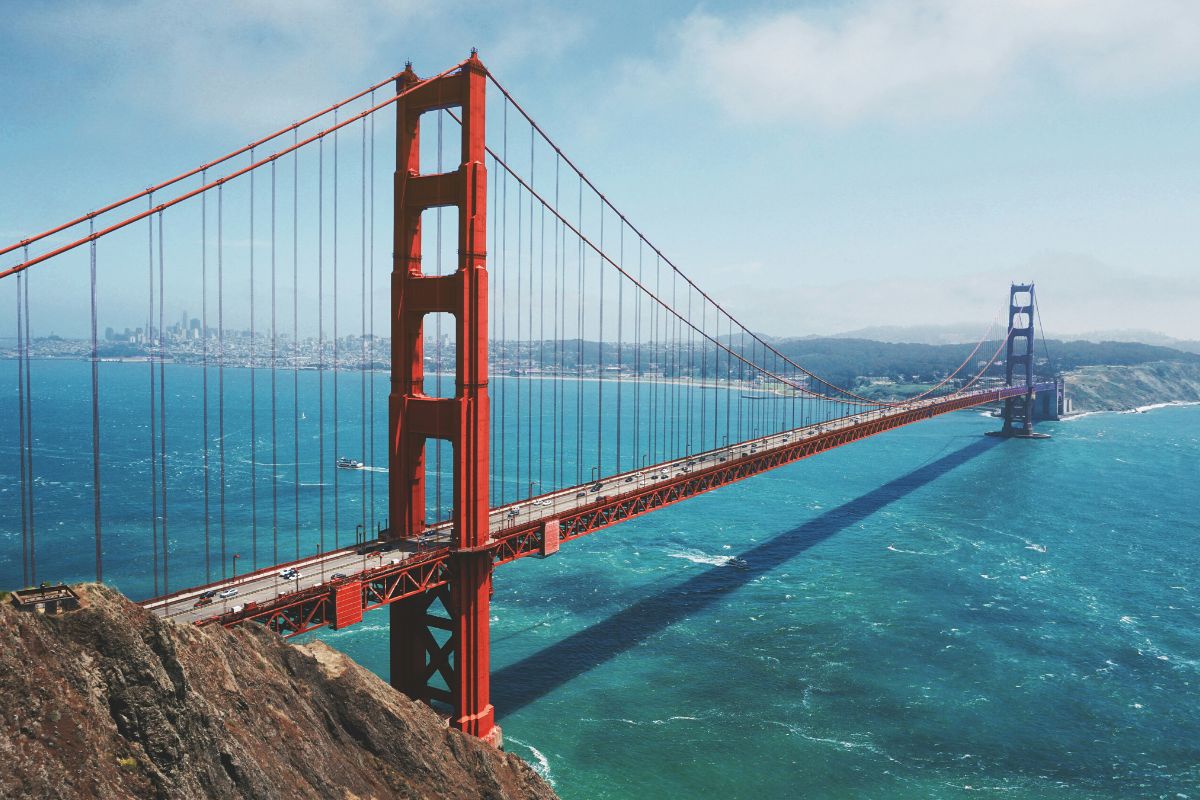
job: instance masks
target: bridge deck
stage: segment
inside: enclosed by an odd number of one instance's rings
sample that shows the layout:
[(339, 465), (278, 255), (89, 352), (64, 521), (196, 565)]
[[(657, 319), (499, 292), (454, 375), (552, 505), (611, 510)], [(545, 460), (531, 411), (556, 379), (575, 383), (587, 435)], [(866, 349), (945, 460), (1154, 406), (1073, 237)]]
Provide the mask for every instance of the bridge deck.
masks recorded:
[[(879, 409), (765, 436), (576, 486), (493, 509), (489, 518), (495, 564), (542, 552), (546, 523), (558, 521), (565, 541), (683, 499), (838, 446), (937, 415), (1025, 393), (1022, 386), (919, 401), (900, 408)], [(143, 602), (143, 606), (160, 615), (183, 622), (234, 624), (250, 619), (264, 622), (287, 636), (333, 623), (333, 607), (337, 586), (360, 583), (365, 611), (444, 583), (451, 553), (451, 532), (447, 522), (426, 530), (420, 538), (391, 542), (387, 551), (364, 552), (358, 544)], [(302, 573), (299, 579), (284, 579), (278, 572), (292, 566)], [(217, 591), (210, 604), (195, 606), (202, 593)], [(1036, 384), (1036, 392), (1054, 388), (1054, 384)], [(221, 598), (219, 592), (237, 590), (234, 596)]]

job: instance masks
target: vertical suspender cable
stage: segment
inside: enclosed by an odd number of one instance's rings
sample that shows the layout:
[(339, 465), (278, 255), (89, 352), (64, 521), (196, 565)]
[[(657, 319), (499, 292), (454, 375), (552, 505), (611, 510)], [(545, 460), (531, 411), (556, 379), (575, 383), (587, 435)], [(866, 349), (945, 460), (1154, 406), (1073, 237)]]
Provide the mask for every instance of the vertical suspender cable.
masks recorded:
[(496, 366), (500, 358), (499, 344), (496, 337), (498, 306), (497, 300), (500, 295), (496, 281), (499, 271), (500, 214), (500, 168), (495, 156), (492, 156), (492, 228), (491, 289), (488, 293), (492, 302), (491, 320), (487, 327), (488, 342), (487, 381), (488, 401), (492, 407), (491, 438), (487, 469), (491, 482), (491, 500), (493, 505), (499, 504), (499, 494), (497, 494), (498, 478), (499, 451), (497, 447), (497, 434), (500, 426), (496, 425), (496, 411), (499, 407), (499, 398), (496, 394), (500, 389), (500, 382), (497, 378)]
[(539, 395), (538, 422), (539, 428), (538, 466), (538, 483), (542, 494), (547, 491), (544, 481), (544, 453), (543, 442), (545, 430), (545, 410), (544, 406), (545, 396), (545, 317), (545, 244), (546, 222), (545, 207), (541, 212), (539, 263), (539, 320), (538, 353), (539, 379), (538, 377)]
[[(206, 583), (212, 583), (210, 536), (210, 480), (208, 414), (208, 344), (209, 330), (207, 322), (207, 192), (201, 194), (202, 233), (201, 238), (201, 272), (202, 294), (201, 327), (202, 385), (202, 416), (203, 470), (204, 542)], [(206, 171), (202, 175), (202, 183), (207, 184)]]
[[(642, 367), (642, 354), (641, 323), (643, 296), (635, 292), (635, 357), (634, 372), (635, 376), (634, 391), (634, 431), (633, 436), (635, 469), (640, 465), (637, 459), (638, 451), (641, 446), (640, 434), (642, 410), (641, 399)], [(638, 245), (638, 282), (643, 283), (643, 260), (644, 252), (643, 243), (639, 238)]]
[[(29, 296), (30, 279), (26, 275), (23, 286), (24, 320), (24, 344), (25, 414), (26, 458), (28, 497), (29, 553), (29, 583), (37, 584), (36, 537), (34, 491), (35, 487), (34, 470), (31, 371), (31, 330)], [(25, 260), (28, 261), (28, 247), (24, 251)]]
[[(706, 449), (704, 441), (707, 427), (707, 394), (704, 383), (706, 375), (707, 351), (702, 340), (701, 345), (701, 358), (699, 399), (700, 413), (698, 424), (698, 450), (702, 451)], [(701, 296), (701, 331), (706, 330), (706, 304)]]
[[(293, 253), (292, 354), (293, 398), (293, 481), (294, 503), (294, 555), (298, 560), (300, 556), (300, 471), (299, 430), (299, 369), (300, 345), (298, 333), (299, 287), (298, 278), (299, 274), (298, 239), (298, 201), (299, 191), (298, 168), (298, 150), (293, 150), (293, 214), (292, 237)], [(294, 147), (298, 139), (298, 133), (294, 132)]]
[[(557, 469), (552, 476), (556, 490), (562, 488), (562, 454), (559, 450), (559, 423), (561, 416), (561, 408), (560, 389), (562, 377), (561, 342), (562, 331), (560, 327), (560, 294), (559, 290), (561, 265), (559, 259), (559, 242), (560, 222), (555, 214), (553, 238), (553, 290), (554, 304), (553, 325), (555, 374), (552, 396), (552, 408), (554, 417), (552, 423), (552, 457), (556, 463)], [(560, 158), (556, 152), (555, 165), (555, 186), (554, 199), (555, 209), (559, 209), (559, 182)]]
[[(440, 522), (442, 518), (442, 460), (443, 440), (434, 438), (435, 458), (435, 487), (434, 522)], [(443, 397), (442, 326), (442, 315), (438, 313), (435, 317), (435, 360), (436, 368), (435, 393), (438, 398)], [(435, 236), (435, 269), (438, 276), (444, 275), (442, 256), (443, 210), (440, 205), (435, 212), (436, 227)], [(443, 152), (443, 130), (445, 111), (440, 111), (437, 115), (437, 171), (440, 175), (444, 171)]]
[[(292, 486), (294, 505), (295, 558), (300, 558), (300, 151), (295, 149), (292, 153)], [(299, 133), (292, 132), (292, 145), (299, 141)]]
[[(500, 353), (497, 335), (498, 304), (499, 248), (499, 204), (500, 198), (499, 183), (501, 171), (495, 156), (493, 156), (492, 213), (492, 254), (491, 265), (493, 269), (490, 294), (491, 306), (489, 327), (490, 349), (488, 365), (490, 390), (493, 394), (502, 390), (496, 371)], [(496, 411), (499, 407), (499, 403), (492, 403), (490, 425), (490, 461), (489, 466), (491, 503), (499, 503), (498, 485), (499, 477), (497, 466), (499, 462), (498, 433), (500, 426), (496, 424)]]
[(218, 203), (217, 234), (218, 336), (218, 449), (219, 471), (219, 515), (221, 572), (222, 578), (226, 577), (227, 560), (226, 551), (226, 493), (224, 404), (224, 374), (225, 360), (223, 314), (223, 183), (217, 186)]
[[(527, 359), (528, 367), (525, 378), (527, 396), (526, 401), (527, 478), (527, 490), (532, 496), (533, 478), (533, 422), (532, 409), (533, 373), (532, 369), (533, 349), (534, 257), (534, 198), (531, 191), (530, 196), (529, 232), (529, 261), (527, 302), (529, 306), (529, 312), (527, 316), (528, 333), (527, 340), (529, 346)], [(530, 182), (533, 186), (534, 172), (534, 133), (531, 127), (530, 134)]]
[(323, 261), (324, 253), (323, 244), (324, 238), (323, 215), (324, 158), (323, 151), (324, 138), (318, 140), (319, 147), (318, 174), (318, 254), (317, 258), (318, 278), (318, 446), (319, 543), (319, 552), (324, 552), (325, 491), (324, 480), (325, 457), (324, 452), (324, 368)]
[(515, 495), (518, 499), (524, 495), (520, 490), (522, 442), (521, 429), (523, 423), (522, 412), (522, 365), (521, 358), (523, 305), (522, 292), (523, 242), (524, 238), (523, 211), (523, 188), (518, 184), (516, 201), (517, 209), (517, 245), (515, 279), (516, 292), (514, 293), (516, 310), (516, 342), (513, 350), (515, 378), (515, 436), (516, 452), (514, 477), (518, 485)]
[[(499, 302), (501, 329), (500, 342), (503, 349), (501, 358), (507, 355), (508, 345), (506, 323), (508, 314), (506, 313), (507, 287), (507, 243), (508, 239), (507, 220), (507, 205), (508, 175), (505, 173), (502, 194), (501, 224), (503, 231), (499, 263), (501, 273), (499, 283), (500, 295)], [(507, 382), (497, 381), (500, 394), (500, 467), (498, 477), (500, 494), (498, 505), (504, 505), (507, 497), (506, 486), (507, 474), (505, 469), (507, 442), (507, 397), (509, 393)], [(508, 156), (507, 146), (508, 132), (508, 102), (506, 98), (504, 106), (503, 121), (502, 157), (507, 164)]]
[[(598, 312), (597, 368), (597, 407), (596, 411), (597, 429), (597, 450), (595, 456), (598, 480), (603, 474), (603, 430), (604, 412), (603, 399), (604, 365), (603, 349), (604, 345), (604, 276), (606, 271), (606, 265), (601, 257), (598, 266), (599, 303)], [(599, 237), (600, 253), (604, 253), (604, 221), (605, 217), (603, 200), (601, 197)]]
[[(374, 358), (376, 349), (374, 312), (376, 303), (374, 289), (375, 264), (374, 257), (375, 238), (374, 233), (375, 211), (375, 114), (370, 115), (370, 214), (369, 239), (370, 285), (369, 289), (371, 345), (370, 349), (371, 363), (369, 381), (370, 400), (369, 405), (370, 422), (369, 433), (370, 463), (372, 467), (370, 478), (370, 523), (372, 532), (376, 531), (375, 506), (375, 395), (375, 379)], [(374, 91), (371, 95), (371, 106), (374, 107)]]
[[(366, 238), (367, 222), (367, 157), (366, 140), (367, 126), (364, 120), (361, 132), (360, 246), (360, 388), (360, 459), (367, 461), (366, 429), (367, 425), (366, 413), (367, 401), (367, 353), (366, 349), (367, 337), (367, 242)], [(360, 479), (360, 525), (365, 535), (367, 523), (367, 471), (362, 469)]]
[[(339, 457), (339, 375), (338, 300), (338, 178), (339, 171), (338, 142), (338, 129), (335, 129), (333, 137), (333, 178), (332, 261), (333, 343), (333, 394), (332, 398), (333, 446), (335, 458)], [(340, 470), (334, 469), (333, 518), (334, 549), (338, 547), (340, 520)], [(334, 122), (337, 123), (337, 109), (334, 113)]]
[(29, 563), (28, 493), (26, 462), (26, 409), (24, 379), (25, 355), (22, 294), (25, 275), (20, 271), (15, 277), (17, 309), (16, 317), (17, 335), (18, 375), (17, 377), (19, 409), (19, 487), (21, 508), (22, 538), (22, 586), (30, 586)]
[[(617, 360), (616, 383), (616, 403), (615, 424), (616, 431), (615, 472), (621, 473), (622, 416), (624, 412), (622, 405), (622, 386), (623, 350), (622, 344), (623, 332), (623, 277), (618, 273), (615, 279), (617, 283), (617, 323), (616, 352)], [(624, 269), (624, 221), (620, 219), (619, 236), (619, 262)]]
[(277, 433), (277, 252), (276, 225), (276, 161), (271, 161), (271, 202), (270, 250), (271, 256), (271, 352), (270, 356), (271, 372), (271, 444), (272, 520), (272, 564), (280, 563), (278, 552), (278, 471), (279, 467)]
[(161, 521), (163, 580), (163, 593), (169, 595), (168, 519), (166, 467), (167, 451), (167, 419), (165, 395), (165, 324), (164, 303), (165, 295), (164, 280), (165, 276), (163, 230), (163, 214), (161, 210), (158, 215), (159, 279), (159, 328), (160, 332), (158, 362), (160, 424), (159, 428), (160, 462)]
[[(147, 217), (148, 246), (148, 315), (146, 328), (150, 385), (149, 386), (149, 440), (151, 457), (149, 462), (151, 511), (150, 515), (152, 539), (152, 564), (154, 596), (159, 596), (158, 519), (157, 456), (158, 446), (156, 432), (157, 423), (156, 406), (155, 352), (153, 341), (155, 292), (154, 287), (154, 217)], [(153, 207), (153, 191), (147, 195), (149, 209)]]
[[(95, 535), (95, 550), (96, 580), (99, 584), (103, 579), (101, 512), (100, 455), (100, 435), (98, 385), (97, 309), (96, 274), (96, 240), (90, 241), (91, 355), (92, 427), (93, 483), (93, 504)], [(94, 232), (94, 219), (89, 224), (89, 233)]]
[[(533, 289), (534, 255), (533, 237), (534, 223), (534, 197), (530, 192), (530, 203), (529, 226), (530, 226), (528, 288), (527, 301), (529, 305), (528, 323), (528, 364), (530, 368), (526, 371), (525, 379), (527, 395), (526, 402), (527, 479), (527, 489), (532, 495), (533, 455), (532, 381), (533, 333), (533, 307), (534, 293)], [(531, 127), (530, 134), (530, 183), (533, 184), (534, 133)]]
[[(255, 173), (252, 169), (249, 175), (249, 293), (250, 315), (249, 374), (250, 386), (250, 479), (251, 501), (251, 556), (252, 570), (257, 570), (257, 457), (256, 414), (256, 371), (255, 367), (256, 351), (255, 280)], [(250, 149), (250, 163), (254, 164), (254, 148)]]
[[(584, 353), (585, 307), (584, 303), (586, 268), (582, 236), (577, 236), (578, 242), (577, 265), (577, 359), (576, 408), (577, 448), (576, 465), (577, 477), (576, 484), (583, 483), (583, 386), (582, 382)], [(583, 182), (580, 176), (578, 192), (578, 223), (582, 232), (583, 220)]]

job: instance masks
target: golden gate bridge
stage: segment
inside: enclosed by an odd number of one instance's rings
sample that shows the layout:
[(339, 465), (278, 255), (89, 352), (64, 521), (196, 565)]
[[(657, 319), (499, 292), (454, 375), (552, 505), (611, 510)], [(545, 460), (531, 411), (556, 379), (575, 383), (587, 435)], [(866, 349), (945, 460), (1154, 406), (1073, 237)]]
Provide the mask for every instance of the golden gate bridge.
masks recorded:
[[(38, 428), (66, 423), (39, 413), (35, 397), (58, 387), (37, 385), (30, 291), (43, 291), (55, 317), (57, 296), (85, 275), (90, 316), (90, 395), (77, 403), (91, 447), (85, 515), (91, 523), (96, 581), (105, 581), (105, 559), (153, 576), (144, 607), (180, 622), (229, 626), (258, 621), (285, 636), (356, 624), (366, 611), (389, 606), (391, 683), (411, 697), (441, 708), (456, 728), (499, 743), (490, 696), (489, 609), (494, 567), (528, 556), (551, 557), (562, 543), (803, 458), (952, 411), (1002, 403), (1002, 436), (1031, 438), (1038, 407), (1056, 403), (1058, 383), (1035, 377), (1034, 285), (1011, 285), (1001, 336), (989, 329), (953, 372), (916, 396), (898, 401), (873, 399), (815, 374), (788, 356), (700, 288), (628, 219), (473, 54), (430, 79), (405, 71), (212, 161), (0, 250), (12, 262), (0, 274), (16, 291), (17, 421), (23, 582), (37, 583), (39, 554), (58, 546), (42, 522)], [(106, 393), (98, 327), (107, 292), (111, 299), (145, 298), (145, 396)], [(124, 463), (106, 449), (103, 417), (124, 402), (144, 416), (147, 457)], [(145, 486), (142, 522), (113, 521), (111, 470), (132, 471)], [(200, 302), (200, 325), (167, 335), (168, 290), (173, 301)], [(144, 553), (107, 549), (104, 534), (114, 527), (139, 529)], [(375, 181), (379, 143), (394, 148), (393, 185)], [(391, 375), (386, 407), (375, 408), (376, 365)], [(377, 305), (390, 342), (386, 363), (377, 365)], [(200, 371), (199, 398), (176, 389), (183, 370)], [(248, 380), (248, 427), (230, 393)], [(390, 283), (375, 282), (378, 267), (390, 232)], [(388, 470), (376, 469), (376, 419)], [(194, 481), (174, 476), (179, 464), (199, 466)], [(181, 430), (199, 416), (200, 440)], [(303, 411), (315, 399), (316, 419)]]

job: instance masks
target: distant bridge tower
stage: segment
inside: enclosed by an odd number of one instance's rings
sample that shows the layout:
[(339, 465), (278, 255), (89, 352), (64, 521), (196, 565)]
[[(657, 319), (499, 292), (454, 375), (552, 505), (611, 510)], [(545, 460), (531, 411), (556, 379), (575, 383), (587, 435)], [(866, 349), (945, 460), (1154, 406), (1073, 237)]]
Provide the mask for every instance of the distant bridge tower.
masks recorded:
[[(487, 346), (488, 281), (485, 263), (487, 180), (484, 161), (486, 70), (474, 53), (460, 71), (425, 82), (397, 101), (397, 167), (395, 177), (394, 242), (391, 305), (392, 356), (389, 407), (389, 539), (419, 538), (426, 522), (426, 440), (450, 441), (453, 451), (452, 537), (448, 584), (390, 605), (390, 664), (392, 685), (417, 700), (449, 706), (452, 726), (499, 745), (500, 737), (489, 695), (489, 612), (492, 575), (489, 522), (489, 411)], [(446, 313), (454, 315), (456, 335), (455, 397), (428, 397), (424, 391), (422, 334), (425, 314)], [(461, 163), (455, 171), (420, 175), (420, 115), (454, 106), (461, 110)], [(458, 208), (458, 269), (450, 275), (424, 275), (421, 260), (421, 213), (437, 206)], [(420, 83), (410, 65), (397, 81), (400, 93)]]
[(1005, 362), (1007, 386), (1025, 386), (1027, 391), (1023, 394), (1005, 398), (1002, 414), (1003, 424), (1001, 431), (991, 431), (988, 435), (1016, 438), (1049, 438), (1047, 434), (1035, 433), (1033, 427), (1035, 412), (1034, 356), (1035, 334), (1034, 324), (1035, 306), (1034, 283), (1026, 284), (1012, 284), (1010, 288), (1009, 327)]

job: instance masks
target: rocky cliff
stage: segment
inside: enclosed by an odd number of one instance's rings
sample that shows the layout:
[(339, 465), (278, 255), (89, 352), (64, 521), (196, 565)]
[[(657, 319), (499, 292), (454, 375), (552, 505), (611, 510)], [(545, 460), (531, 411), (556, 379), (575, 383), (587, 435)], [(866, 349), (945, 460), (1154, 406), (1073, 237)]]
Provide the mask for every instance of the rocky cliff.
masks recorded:
[(521, 760), (448, 728), (433, 711), (406, 698), (345, 656), (318, 642), (294, 647), (257, 625), (230, 631), (215, 627), (200, 629), (160, 621), (107, 587), (82, 586), (83, 608), (57, 617), (18, 611), (6, 601), (0, 604), (0, 703), (5, 727), (0, 738), (0, 798), (259, 798), (553, 798), (552, 789)]
[(1098, 411), (1122, 411), (1159, 403), (1200, 401), (1200, 365), (1176, 362), (1153, 362), (1134, 366), (1086, 366), (1066, 373), (1067, 393), (1072, 400), (1075, 412)]

